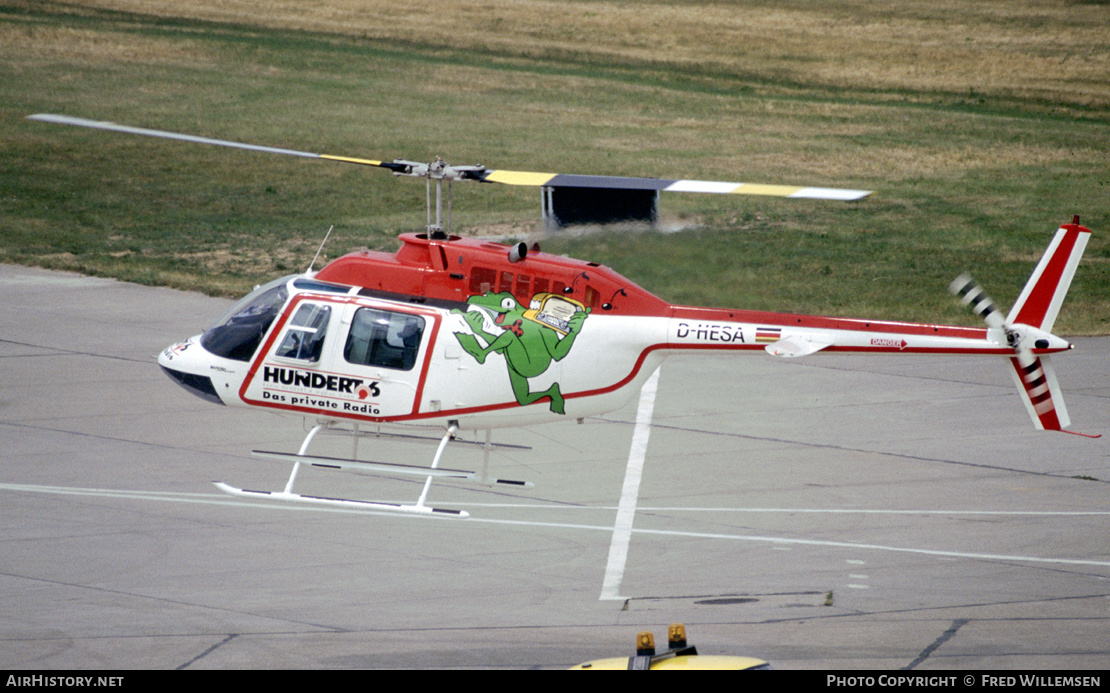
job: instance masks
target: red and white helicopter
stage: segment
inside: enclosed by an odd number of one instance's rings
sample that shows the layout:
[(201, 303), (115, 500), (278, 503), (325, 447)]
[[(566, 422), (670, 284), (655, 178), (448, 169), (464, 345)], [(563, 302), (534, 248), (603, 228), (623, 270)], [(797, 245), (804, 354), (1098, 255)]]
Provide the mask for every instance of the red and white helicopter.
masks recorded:
[[(260, 407), (315, 421), (297, 454), (255, 451), (255, 455), (293, 462), (292, 474), (281, 492), (248, 491), (221, 483), (218, 488), (234, 495), (418, 513), (468, 514), (426, 505), (429, 483), (439, 477), (512, 485), (530, 485), (439, 466), (445, 448), (460, 430), (486, 431), (487, 462), (491, 429), (578, 419), (610, 412), (626, 404), (668, 355), (679, 352), (762, 352), (785, 359), (822, 352), (985, 355), (1007, 357), (1020, 395), (1037, 429), (1062, 431), (1070, 424), (1050, 357), (1073, 346), (1050, 332), (1091, 232), (1076, 219), (1060, 227), (1010, 313), (1004, 317), (969, 276), (959, 277), (949, 288), (986, 321), (986, 329), (671, 305), (604, 266), (541, 252), (524, 244), (508, 245), (450, 235), (442, 230), (442, 183), (469, 181), (549, 187), (630, 188), (857, 200), (869, 191), (694, 181), (559, 175), (396, 160), (387, 162), (272, 148), (42, 113), (35, 120), (207, 144), (380, 167), (400, 176), (424, 177), (430, 185), (436, 185), (435, 220), (424, 234), (401, 234), (402, 247), (394, 254), (365, 250), (336, 259), (318, 271), (276, 279), (240, 300), (205, 332), (166, 348), (157, 360), (169, 377), (194, 394), (219, 405)], [(414, 474), (427, 478), (419, 499), (411, 505), (304, 496), (292, 490), (301, 463), (385, 474)], [(446, 429), (429, 468), (357, 460), (359, 428), (415, 423)], [(311, 456), (307, 450), (318, 432), (351, 423), (357, 449), (349, 460)]]

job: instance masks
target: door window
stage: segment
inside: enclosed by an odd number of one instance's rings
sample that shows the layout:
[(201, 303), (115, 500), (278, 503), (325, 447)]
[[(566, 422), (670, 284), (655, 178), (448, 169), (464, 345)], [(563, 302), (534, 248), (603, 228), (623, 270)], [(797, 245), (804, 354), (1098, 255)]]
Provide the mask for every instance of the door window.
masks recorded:
[(310, 303), (303, 303), (290, 321), (284, 338), (276, 352), (275, 356), (311, 362), (319, 362), (331, 312), (330, 306)]
[(355, 312), (344, 350), (344, 357), (351, 364), (373, 366), (408, 371), (415, 365), (425, 323), (424, 318), (420, 316), (381, 310), (373, 308), (360, 308)]

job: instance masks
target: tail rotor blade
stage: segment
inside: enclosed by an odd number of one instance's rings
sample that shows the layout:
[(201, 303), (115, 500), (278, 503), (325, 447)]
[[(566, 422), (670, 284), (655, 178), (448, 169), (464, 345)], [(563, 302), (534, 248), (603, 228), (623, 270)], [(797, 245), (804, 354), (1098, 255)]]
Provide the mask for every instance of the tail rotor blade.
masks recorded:
[(969, 307), (973, 312), (983, 318), (990, 328), (1002, 328), (1005, 322), (1002, 314), (995, 305), (993, 301), (970, 275), (962, 274), (950, 284), (949, 291), (960, 298), (962, 304)]

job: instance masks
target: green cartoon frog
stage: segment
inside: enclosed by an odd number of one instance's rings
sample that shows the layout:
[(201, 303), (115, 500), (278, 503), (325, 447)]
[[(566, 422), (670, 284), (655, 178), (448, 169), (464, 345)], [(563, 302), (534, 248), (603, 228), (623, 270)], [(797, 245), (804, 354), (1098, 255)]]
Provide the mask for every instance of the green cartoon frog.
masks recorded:
[[(561, 361), (569, 352), (590, 310), (576, 301), (552, 294), (537, 294), (532, 301), (536, 308), (525, 308), (508, 292), (469, 297), (467, 303), (495, 314), (494, 321), (503, 332), (494, 335), (486, 331), (483, 310), (453, 311), (462, 315), (474, 334), (455, 332), (456, 336), (463, 349), (482, 364), (491, 352), (503, 355), (506, 361), (511, 385), (517, 402), (521, 405), (528, 405), (546, 397), (550, 399), (552, 413), (565, 414), (563, 397), (557, 382), (542, 392), (530, 392), (528, 379), (544, 373), (553, 361)], [(478, 336), (486, 342), (484, 348), (479, 341)]]

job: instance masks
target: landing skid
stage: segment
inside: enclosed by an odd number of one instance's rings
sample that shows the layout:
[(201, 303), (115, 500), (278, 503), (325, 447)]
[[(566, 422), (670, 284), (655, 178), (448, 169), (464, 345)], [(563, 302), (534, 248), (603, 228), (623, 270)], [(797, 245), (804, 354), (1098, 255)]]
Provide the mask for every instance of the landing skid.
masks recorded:
[[(268, 451), (252, 451), (255, 456), (293, 463), (293, 469), (283, 491), (275, 492), (242, 489), (223, 482), (213, 482), (218, 489), (233, 496), (348, 508), (429, 515), (437, 514), (462, 518), (470, 517), (467, 511), (431, 507), (425, 503), (433, 478), (444, 478), (469, 481), (492, 486), (498, 485), (529, 489), (534, 485), (529, 482), (488, 477), (486, 472), (491, 444), (488, 430), (484, 447), (484, 462), (481, 474), (465, 470), (440, 468), (439, 464), (447, 444), (455, 439), (459, 427), (453, 422), (440, 440), (431, 467), (363, 461), (357, 459), (357, 445), (360, 434), (357, 428), (353, 431), (354, 447), (351, 459), (313, 456), (307, 454), (308, 447), (318, 433), (328, 428), (328, 423), (318, 423), (309, 431), (297, 454)], [(293, 485), (302, 464), (331, 469), (345, 469), (387, 475), (411, 475), (427, 477), (422, 492), (415, 505), (302, 495), (293, 492)]]
[(438, 513), (461, 518), (469, 517), (469, 513), (462, 510), (446, 509), (417, 504), (412, 505), (310, 496), (288, 492), (272, 492), (241, 489), (222, 482), (214, 482), (215, 486), (226, 493), (235, 496), (260, 499), (275, 500), (365, 510), (376, 510), (429, 515)]
[(307, 464), (315, 467), (333, 469), (343, 469), (388, 475), (405, 475), (444, 478), (465, 481), (470, 481), (487, 485), (503, 485), (530, 488), (534, 486), (531, 482), (485, 477), (478, 473), (466, 470), (422, 467), (411, 465), (361, 461), (338, 458), (313, 456), (279, 452), (254, 450), (252, 454), (257, 457), (289, 462)]
[[(334, 434), (353, 437), (356, 441), (363, 438), (380, 439), (387, 439), (405, 442), (438, 444), (441, 439), (439, 436), (421, 435), (384, 430), (379, 426), (370, 430), (365, 429), (356, 424), (352, 428), (330, 425), (324, 429), (323, 434)], [(485, 442), (454, 437), (451, 442), (453, 446), (474, 446), (487, 447), (491, 449), (529, 451), (532, 447), (525, 445), (489, 442), (488, 436)]]

